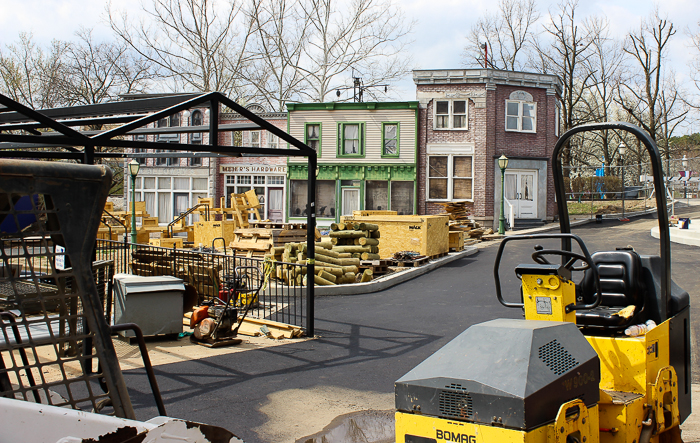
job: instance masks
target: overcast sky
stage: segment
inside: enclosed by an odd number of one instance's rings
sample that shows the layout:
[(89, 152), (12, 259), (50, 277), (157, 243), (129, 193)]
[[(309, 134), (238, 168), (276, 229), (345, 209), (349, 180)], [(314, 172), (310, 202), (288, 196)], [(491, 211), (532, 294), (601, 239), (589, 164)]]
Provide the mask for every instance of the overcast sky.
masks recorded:
[[(488, 10), (495, 13), (497, 0), (393, 0), (401, 7), (407, 18), (417, 22), (412, 38), (415, 42), (408, 48), (416, 69), (458, 68), (463, 66), (463, 51), (468, 31), (478, 18)], [(104, 22), (106, 0), (24, 0), (18, 1), (2, 0), (0, 11), (0, 45), (4, 46), (16, 40), (20, 31), (31, 32), (39, 43), (46, 44), (53, 38), (70, 40), (80, 26), (94, 28), (95, 37), (110, 38), (111, 34)], [(700, 0), (663, 0), (659, 9), (674, 25), (678, 31), (670, 46), (669, 55), (679, 83), (685, 86), (689, 91), (693, 88), (688, 82), (689, 72), (688, 64), (693, 56), (686, 30), (698, 31), (700, 18)], [(613, 36), (622, 37), (631, 29), (639, 27), (640, 21), (651, 13), (655, 3), (649, 0), (608, 0), (600, 1), (580, 0), (579, 17), (597, 14), (609, 18)], [(394, 89), (396, 99), (409, 100), (415, 99), (415, 89), (409, 77)], [(113, 0), (113, 6), (130, 11), (131, 16), (139, 15), (140, 0)], [(556, 2), (540, 0), (538, 4), (545, 20), (548, 8), (556, 6)], [(694, 131), (700, 131), (700, 124), (695, 123)]]

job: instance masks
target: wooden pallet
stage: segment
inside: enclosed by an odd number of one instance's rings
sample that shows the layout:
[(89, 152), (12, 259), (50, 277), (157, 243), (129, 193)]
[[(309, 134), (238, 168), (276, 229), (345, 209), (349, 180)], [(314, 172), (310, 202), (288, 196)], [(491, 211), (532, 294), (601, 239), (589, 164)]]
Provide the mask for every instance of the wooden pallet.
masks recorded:
[(393, 265), (393, 260), (383, 259), (381, 260), (365, 260), (361, 261), (359, 267), (360, 273), (365, 269), (371, 269), (374, 276), (387, 274), (389, 271), (388, 267)]
[(393, 266), (400, 267), (418, 267), (422, 265), (427, 263), (430, 259), (431, 258), (426, 256), (422, 256), (414, 260), (403, 261), (399, 260), (394, 260), (395, 265)]

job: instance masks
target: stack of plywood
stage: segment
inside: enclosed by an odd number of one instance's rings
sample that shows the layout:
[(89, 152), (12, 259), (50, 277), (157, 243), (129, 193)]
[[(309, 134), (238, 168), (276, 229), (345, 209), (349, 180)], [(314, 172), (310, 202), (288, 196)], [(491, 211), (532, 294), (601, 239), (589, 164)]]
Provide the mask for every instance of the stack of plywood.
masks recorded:
[(302, 242), (306, 241), (307, 230), (305, 224), (293, 224), (289, 225), (282, 225), (278, 228), (268, 228), (260, 227), (235, 229), (234, 238), (229, 245), (238, 254), (245, 255), (248, 257), (263, 257), (270, 254), (273, 257), (281, 255), (281, 250), (277, 249), (284, 247), (285, 244)]
[(444, 215), (428, 215), (424, 216), (414, 215), (371, 215), (373, 216), (345, 217), (341, 218), (343, 222), (350, 222), (354, 224), (365, 223), (376, 225), (381, 233), (381, 248), (378, 253), (382, 259), (390, 259), (394, 253), (402, 251), (413, 251), (421, 255), (432, 257), (439, 257), (444, 255), (449, 251), (448, 216)]

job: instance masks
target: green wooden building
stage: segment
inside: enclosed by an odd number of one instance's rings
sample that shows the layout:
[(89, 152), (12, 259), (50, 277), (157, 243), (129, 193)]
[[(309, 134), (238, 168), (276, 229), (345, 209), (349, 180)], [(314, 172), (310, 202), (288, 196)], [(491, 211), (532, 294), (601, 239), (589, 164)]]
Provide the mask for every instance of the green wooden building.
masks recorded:
[[(392, 210), (402, 214), (416, 214), (417, 143), (418, 101), (405, 102), (331, 103), (298, 103), (288, 104), (288, 132), (318, 151), (316, 213), (318, 226), (324, 227), (357, 210)], [(307, 163), (302, 159), (289, 158), (287, 171), (288, 194), (285, 219), (290, 222), (304, 220), (307, 201)]]

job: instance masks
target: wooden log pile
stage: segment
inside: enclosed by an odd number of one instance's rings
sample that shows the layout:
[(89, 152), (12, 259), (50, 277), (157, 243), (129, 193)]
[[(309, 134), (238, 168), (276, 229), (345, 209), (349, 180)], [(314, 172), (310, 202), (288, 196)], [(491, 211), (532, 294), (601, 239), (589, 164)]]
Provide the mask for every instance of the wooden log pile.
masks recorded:
[[(330, 237), (326, 237), (315, 243), (314, 255), (315, 259), (315, 266), (314, 285), (331, 285), (370, 281), (373, 277), (372, 269), (359, 270), (360, 260), (379, 260), (379, 230), (377, 225), (368, 223), (349, 223), (337, 224), (333, 223), (331, 227)], [(286, 243), (280, 256), (274, 255), (275, 260), (302, 265), (298, 266), (283, 265), (278, 267), (277, 278), (281, 279), (290, 284), (304, 285), (308, 283), (307, 269), (306, 265), (308, 256), (306, 243)], [(270, 253), (277, 252), (276, 248)]]

